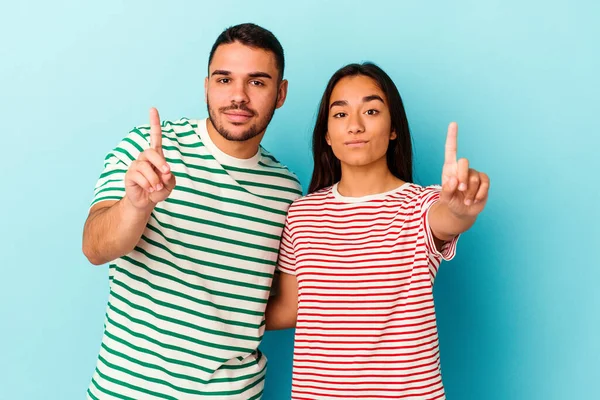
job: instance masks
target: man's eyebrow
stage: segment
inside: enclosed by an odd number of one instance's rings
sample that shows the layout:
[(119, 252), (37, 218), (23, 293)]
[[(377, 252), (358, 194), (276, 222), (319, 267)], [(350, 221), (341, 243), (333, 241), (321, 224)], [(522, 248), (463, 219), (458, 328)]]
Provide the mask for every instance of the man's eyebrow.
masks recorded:
[(261, 78), (272, 79), (272, 76), (269, 74), (265, 72), (254, 72), (247, 75), (252, 78)]
[[(265, 72), (264, 72), (256, 71), (258, 72), (253, 72), (248, 74), (248, 77), (253, 78), (259, 78), (272, 79), (271, 75)], [(212, 72), (211, 76), (219, 75), (228, 76), (232, 75), (231, 71), (223, 70), (216, 70)]]

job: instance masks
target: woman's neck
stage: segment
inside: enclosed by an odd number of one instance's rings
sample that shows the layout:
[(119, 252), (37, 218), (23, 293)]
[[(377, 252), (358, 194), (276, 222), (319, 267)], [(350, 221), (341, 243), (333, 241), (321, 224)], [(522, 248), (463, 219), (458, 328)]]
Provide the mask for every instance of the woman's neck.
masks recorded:
[(342, 163), (341, 168), (341, 179), (336, 190), (343, 196), (348, 197), (360, 197), (382, 193), (393, 190), (404, 184), (404, 181), (394, 176), (388, 169), (386, 157), (374, 163), (363, 166), (353, 166)]

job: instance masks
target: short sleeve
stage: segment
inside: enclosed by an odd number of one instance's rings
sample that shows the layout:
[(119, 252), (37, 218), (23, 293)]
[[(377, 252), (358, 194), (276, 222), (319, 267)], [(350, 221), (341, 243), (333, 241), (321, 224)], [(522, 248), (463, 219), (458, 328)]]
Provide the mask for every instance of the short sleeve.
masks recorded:
[(453, 259), (456, 253), (457, 243), (460, 235), (458, 235), (451, 240), (444, 243), (442, 247), (441, 251), (437, 249), (429, 222), (429, 212), (431, 208), (440, 198), (441, 188), (440, 186), (429, 186), (422, 189), (424, 190), (419, 194), (420, 216), (420, 223), (425, 233), (425, 237), (427, 252), (434, 257), (449, 261)]
[(131, 163), (138, 158), (139, 154), (149, 147), (148, 136), (139, 129), (137, 128), (131, 131), (128, 136), (121, 141), (118, 146), (105, 156), (104, 168), (96, 184), (94, 192), (94, 197), (90, 207), (100, 202), (107, 200), (119, 200), (123, 198), (125, 194), (124, 177)]
[(291, 229), (289, 222), (289, 212), (288, 214), (282, 235), (280, 243), (280, 247), (278, 260), (277, 265), (277, 270), (281, 272), (293, 275), (296, 275), (296, 259), (295, 257), (293, 239)]

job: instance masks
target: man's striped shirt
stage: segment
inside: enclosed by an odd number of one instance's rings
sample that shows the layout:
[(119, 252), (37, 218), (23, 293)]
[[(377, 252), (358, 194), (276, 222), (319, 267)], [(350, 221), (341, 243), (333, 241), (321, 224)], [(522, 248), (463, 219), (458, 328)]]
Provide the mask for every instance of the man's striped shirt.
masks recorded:
[[(253, 158), (244, 160), (232, 158), (219, 150), (211, 141), (206, 128), (206, 120), (181, 120), (173, 122), (165, 121), (162, 125), (162, 144), (164, 155), (176, 179), (176, 186), (169, 197), (155, 207), (139, 243), (132, 252), (110, 263), (109, 273), (110, 289), (104, 332), (96, 369), (87, 393), (90, 399), (260, 399), (263, 389), (267, 359), (257, 349), (265, 331), (264, 313), (276, 264), (280, 239), (288, 207), (302, 192), (297, 178), (262, 147)], [(131, 162), (149, 147), (149, 126), (135, 128), (106, 158), (104, 170), (97, 184), (92, 205), (107, 200), (118, 200), (124, 196), (124, 176)]]

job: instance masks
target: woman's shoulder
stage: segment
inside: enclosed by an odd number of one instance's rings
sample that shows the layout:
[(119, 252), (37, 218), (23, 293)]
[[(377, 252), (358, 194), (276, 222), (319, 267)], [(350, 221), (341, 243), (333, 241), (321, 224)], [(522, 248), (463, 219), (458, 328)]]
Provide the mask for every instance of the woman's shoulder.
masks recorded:
[(414, 183), (406, 183), (403, 193), (407, 198), (418, 198), (431, 193), (436, 193), (441, 190), (441, 186), (437, 185), (431, 185), (425, 186)]
[(312, 207), (322, 205), (328, 201), (332, 199), (332, 186), (328, 186), (319, 190), (301, 197), (295, 200), (290, 207), (288, 212), (292, 212), (297, 209), (305, 207)]

